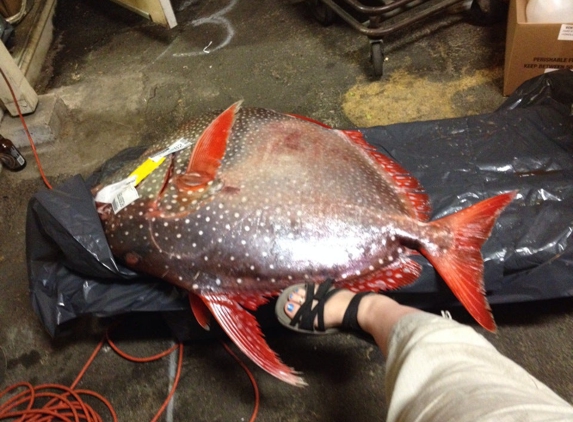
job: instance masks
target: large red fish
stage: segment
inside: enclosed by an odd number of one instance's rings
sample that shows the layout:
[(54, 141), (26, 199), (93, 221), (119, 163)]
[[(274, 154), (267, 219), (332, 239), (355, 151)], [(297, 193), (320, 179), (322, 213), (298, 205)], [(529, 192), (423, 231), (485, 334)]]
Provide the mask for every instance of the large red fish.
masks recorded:
[[(112, 252), (133, 269), (151, 274), (188, 290), (193, 311), (201, 325), (208, 327), (209, 311), (240, 349), (264, 370), (291, 384), (300, 385), (305, 382), (282, 362), (265, 342), (257, 322), (251, 312), (287, 286), (302, 282), (320, 282), (328, 278), (336, 279), (336, 285), (358, 291), (375, 291), (399, 288), (413, 282), (420, 275), (421, 267), (407, 256), (417, 249), (427, 258), (473, 317), (487, 330), (495, 330), (495, 324), (484, 294), (481, 247), (489, 235), (498, 215), (514, 196), (512, 192), (493, 197), (447, 217), (429, 222), (429, 201), (418, 181), (398, 164), (376, 151), (363, 140), (360, 132), (334, 130), (312, 120), (256, 108), (243, 108), (236, 103), (219, 115), (207, 115), (185, 124), (177, 133), (149, 149), (141, 159), (141, 164), (176, 141), (189, 141), (191, 146), (170, 154), (146, 177), (136, 182), (139, 198), (115, 214), (109, 205), (100, 207), (101, 217)], [(138, 164), (123, 168), (102, 184), (107, 185), (127, 178)]]

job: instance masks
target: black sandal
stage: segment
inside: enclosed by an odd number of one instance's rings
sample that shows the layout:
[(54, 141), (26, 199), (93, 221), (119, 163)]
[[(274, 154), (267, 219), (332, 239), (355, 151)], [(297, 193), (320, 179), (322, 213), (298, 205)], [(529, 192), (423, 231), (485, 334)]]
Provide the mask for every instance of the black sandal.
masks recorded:
[[(333, 287), (334, 280), (328, 278), (325, 282), (321, 283), (315, 293), (315, 284), (310, 283), (293, 285), (284, 290), (277, 300), (275, 307), (275, 313), (280, 323), (287, 328), (300, 333), (313, 334), (330, 334), (338, 332), (342, 330), (353, 330), (362, 331), (357, 321), (358, 308), (360, 301), (365, 295), (372, 294), (372, 292), (361, 292), (356, 294), (351, 300), (344, 315), (342, 323), (340, 327), (325, 329), (324, 324), (324, 306), (330, 297), (342, 290), (338, 288)], [(285, 306), (288, 301), (291, 294), (295, 291), (303, 288), (307, 291), (305, 301), (300, 307), (292, 319), (285, 313)], [(313, 308), (313, 301), (319, 302)], [(314, 325), (315, 318), (317, 321), (317, 328)]]

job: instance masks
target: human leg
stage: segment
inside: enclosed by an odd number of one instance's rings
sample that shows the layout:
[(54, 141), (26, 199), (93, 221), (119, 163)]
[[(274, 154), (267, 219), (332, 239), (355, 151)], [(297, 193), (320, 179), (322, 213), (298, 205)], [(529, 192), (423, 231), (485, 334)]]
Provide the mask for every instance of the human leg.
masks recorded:
[[(471, 328), (443, 318), (401, 305), (389, 298), (381, 295), (367, 295), (359, 301), (356, 315), (359, 326), (365, 331), (372, 335), (387, 359), (386, 370), (386, 390), (389, 410), (387, 421), (473, 421), (573, 421), (573, 407), (515, 363), (503, 356), (486, 339)], [(354, 294), (343, 289), (330, 297), (325, 305), (324, 314), (324, 324), (326, 328), (340, 325)], [(304, 288), (292, 293), (284, 308), (285, 314), (293, 316), (305, 300)]]

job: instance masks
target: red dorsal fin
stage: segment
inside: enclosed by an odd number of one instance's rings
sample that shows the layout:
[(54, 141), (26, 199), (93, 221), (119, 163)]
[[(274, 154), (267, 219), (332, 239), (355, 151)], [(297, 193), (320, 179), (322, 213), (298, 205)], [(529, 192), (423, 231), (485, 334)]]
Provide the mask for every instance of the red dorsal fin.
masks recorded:
[(230, 299), (224, 294), (219, 295), (207, 293), (200, 296), (216, 318), (222, 328), (244, 354), (265, 371), (283, 381), (296, 386), (302, 386), (306, 385), (303, 379), (296, 375), (295, 371), (291, 368), (287, 367), (270, 348), (264, 339), (259, 325), (254, 316), (236, 302)]
[(424, 222), (429, 220), (431, 211), (429, 199), (423, 188), (416, 178), (413, 176), (404, 168), (391, 158), (379, 152), (371, 145), (364, 140), (363, 135), (360, 131), (351, 130), (337, 131), (342, 133), (355, 144), (363, 149), (392, 179), (399, 192), (406, 198), (408, 207), (410, 212), (410, 216)]
[(295, 114), (287, 113), (287, 115), (292, 117), (296, 118), (313, 123), (327, 129), (331, 129), (331, 127), (319, 121), (309, 117)]
[(422, 254), (428, 259), (444, 280), (458, 299), (481, 326), (490, 331), (495, 331), (496, 327), (491, 311), (486, 299), (483, 278), (483, 259), (481, 253), (481, 247), (488, 238), (495, 222), (499, 215), (515, 196), (517, 192), (510, 192), (487, 199), (456, 213), (430, 223), (440, 229), (447, 228), (452, 234), (453, 238), (451, 246), (445, 250), (439, 250), (435, 248), (431, 251), (427, 249), (421, 249)]
[(241, 102), (237, 102), (232, 105), (213, 120), (200, 136), (192, 152), (186, 172), (175, 179), (175, 183), (178, 188), (184, 190), (196, 190), (202, 188), (208, 183), (214, 180), (226, 150), (227, 144), (235, 118), (236, 113), (240, 107)]

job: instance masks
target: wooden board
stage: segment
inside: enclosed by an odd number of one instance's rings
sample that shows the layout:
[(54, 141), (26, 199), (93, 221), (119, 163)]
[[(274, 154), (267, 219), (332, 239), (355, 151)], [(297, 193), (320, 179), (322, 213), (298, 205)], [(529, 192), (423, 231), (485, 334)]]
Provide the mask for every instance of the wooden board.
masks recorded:
[[(22, 72), (15, 62), (3, 43), (0, 42), (0, 67), (7, 78), (18, 102), (22, 114), (32, 113), (36, 108), (38, 101), (38, 97), (36, 93), (30, 85)], [(10, 91), (2, 75), (0, 75), (0, 100), (12, 116), (17, 116), (18, 114), (16, 106)]]
[(154, 22), (169, 28), (176, 27), (177, 23), (170, 0), (111, 0), (116, 3)]

